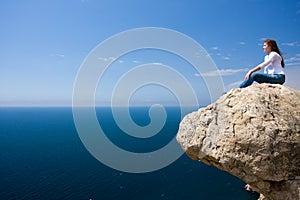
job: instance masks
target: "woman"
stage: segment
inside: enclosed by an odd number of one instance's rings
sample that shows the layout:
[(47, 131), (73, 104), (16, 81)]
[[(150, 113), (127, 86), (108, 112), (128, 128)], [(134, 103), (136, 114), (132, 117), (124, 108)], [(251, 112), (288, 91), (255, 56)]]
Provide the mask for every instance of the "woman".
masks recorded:
[[(240, 85), (239, 88), (244, 88), (250, 85), (255, 81), (259, 83), (264, 83), (283, 84), (285, 81), (285, 74), (283, 69), (285, 65), (279, 49), (275, 40), (268, 39), (264, 41), (263, 49), (266, 54), (269, 54), (264, 57), (264, 62), (260, 64), (252, 69), (246, 74), (245, 79)], [(261, 69), (262, 68), (264, 68), (264, 74), (258, 73), (253, 73)]]

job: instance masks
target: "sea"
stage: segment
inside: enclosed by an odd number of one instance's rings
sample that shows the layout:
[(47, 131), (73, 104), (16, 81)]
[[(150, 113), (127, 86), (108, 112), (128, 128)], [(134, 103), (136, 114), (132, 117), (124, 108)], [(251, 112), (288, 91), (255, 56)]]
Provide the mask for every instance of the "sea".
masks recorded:
[[(140, 200), (184, 200), (189, 199), (208, 200), (253, 200), (258, 198), (258, 193), (250, 193), (244, 190), (245, 183), (238, 178), (216, 168), (191, 159), (185, 153), (170, 164), (160, 169), (143, 173), (132, 173), (123, 171), (104, 164), (93, 156), (87, 149), (81, 140), (76, 128), (71, 107), (1, 107), (0, 112), (0, 200), (120, 200), (129, 200), (133, 199)], [(127, 151), (139, 153), (153, 151), (162, 147), (175, 137), (182, 117), (178, 107), (170, 107), (166, 108), (167, 117), (165, 125), (157, 136), (143, 139), (130, 136), (122, 131), (115, 122), (111, 107), (98, 107), (96, 111), (98, 121), (107, 136), (114, 144)], [(141, 126), (149, 125), (150, 121), (147, 107), (130, 108), (132, 120)]]

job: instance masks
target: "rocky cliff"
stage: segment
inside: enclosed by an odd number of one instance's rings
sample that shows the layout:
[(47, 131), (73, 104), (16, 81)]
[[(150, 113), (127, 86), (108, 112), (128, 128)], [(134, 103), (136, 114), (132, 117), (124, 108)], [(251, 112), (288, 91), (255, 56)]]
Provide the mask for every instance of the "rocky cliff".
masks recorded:
[(226, 171), (240, 178), (252, 186), (253, 189), (261, 194), (260, 199), (273, 199), (271, 200), (288, 199), (293, 200), (300, 199), (300, 92), (284, 86), (268, 84), (260, 84), (241, 89), (234, 89), (222, 96), (214, 103), (193, 113), (188, 114), (182, 121), (176, 138), (179, 143), (189, 157), (195, 160), (199, 160), (209, 165), (213, 165), (218, 168)]

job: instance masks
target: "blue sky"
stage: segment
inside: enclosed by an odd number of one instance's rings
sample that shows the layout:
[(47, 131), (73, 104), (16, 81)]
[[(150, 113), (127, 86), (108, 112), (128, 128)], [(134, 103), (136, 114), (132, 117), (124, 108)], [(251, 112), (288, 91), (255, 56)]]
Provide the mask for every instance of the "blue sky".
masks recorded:
[[(100, 43), (114, 35), (127, 30), (145, 27), (158, 27), (170, 29), (180, 32), (192, 38), (205, 48), (215, 63), (222, 77), (226, 91), (237, 86), (242, 80), (247, 70), (260, 63), (265, 55), (262, 49), (263, 38), (272, 38), (277, 41), (285, 59), (287, 79), (285, 85), (300, 90), (300, 38), (300, 1), (272, 0), (210, 0), (206, 1), (192, 0), (118, 0), (78, 0), (62, 1), (58, 0), (46, 1), (0, 1), (0, 106), (70, 106), (72, 102), (73, 85), (81, 65), (90, 52)], [(155, 50), (146, 50), (138, 52), (133, 52), (116, 60), (99, 85), (96, 94), (96, 100), (99, 105), (109, 105), (111, 92), (117, 80), (128, 70), (139, 65), (150, 63), (159, 64), (167, 64), (182, 73), (191, 83), (201, 104), (207, 104), (210, 100), (202, 79), (187, 63), (168, 53)], [(176, 97), (164, 88), (153, 85), (149, 85), (140, 89), (133, 94), (130, 100), (133, 104), (156, 103), (164, 102), (171, 103), (176, 102)], [(216, 72), (212, 71), (204, 75), (208, 77), (216, 76)]]

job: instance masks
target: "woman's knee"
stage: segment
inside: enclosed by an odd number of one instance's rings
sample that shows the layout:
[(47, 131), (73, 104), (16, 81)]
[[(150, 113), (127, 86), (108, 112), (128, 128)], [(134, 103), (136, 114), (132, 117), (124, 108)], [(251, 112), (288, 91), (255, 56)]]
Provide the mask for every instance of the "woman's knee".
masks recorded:
[(270, 84), (270, 77), (268, 75), (259, 73), (254, 73), (251, 78), (255, 81), (259, 83), (267, 83), (269, 82)]
[(258, 81), (260, 78), (260, 74), (258, 73), (252, 73), (249, 78), (250, 79), (255, 80), (253, 81)]

